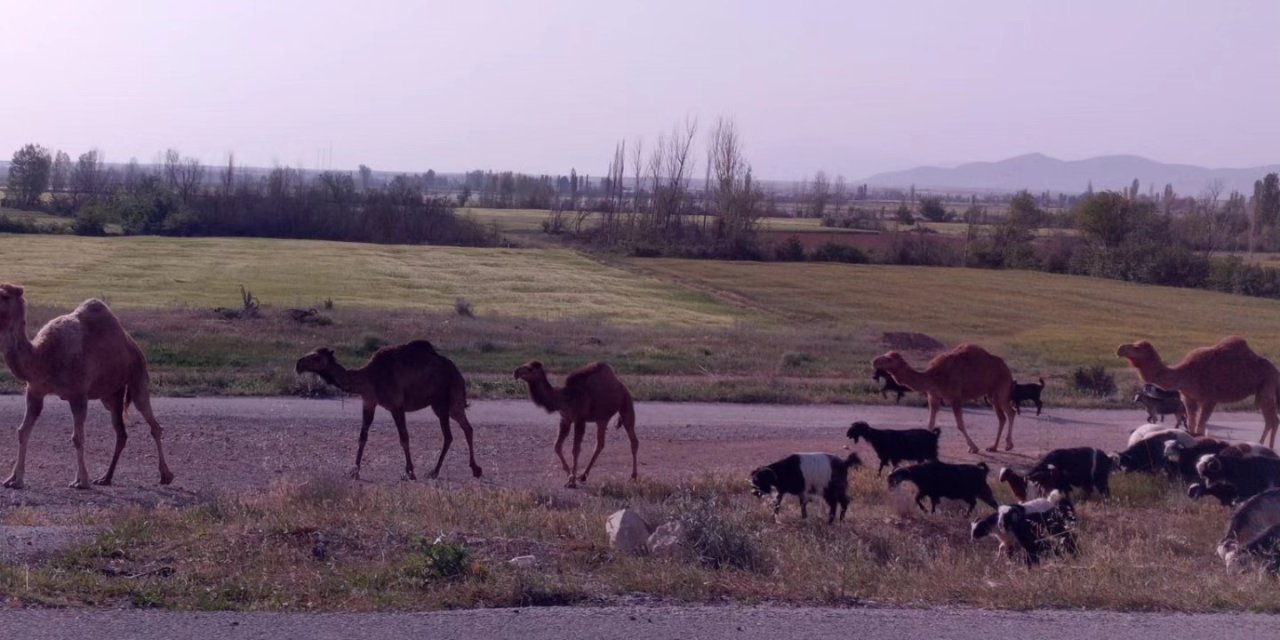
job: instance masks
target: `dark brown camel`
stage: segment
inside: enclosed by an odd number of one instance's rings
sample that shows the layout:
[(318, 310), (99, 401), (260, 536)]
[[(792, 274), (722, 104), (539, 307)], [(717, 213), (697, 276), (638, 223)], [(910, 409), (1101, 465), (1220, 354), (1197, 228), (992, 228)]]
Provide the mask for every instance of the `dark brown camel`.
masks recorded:
[(473, 431), (465, 412), (467, 406), (465, 380), (453, 362), (439, 354), (428, 341), (413, 341), (403, 345), (385, 347), (375, 352), (363, 368), (348, 370), (338, 363), (331, 349), (319, 348), (298, 360), (295, 367), (297, 373), (312, 372), (343, 391), (359, 395), (363, 402), (363, 418), (355, 464), (349, 475), (358, 478), (369, 429), (378, 405), (390, 411), (396, 425), (406, 461), (405, 471), (410, 480), (415, 478), (405, 414), (430, 407), (439, 419), (443, 436), (442, 448), (436, 464), (428, 478), (436, 478), (453, 440), (449, 419), (455, 420), (462, 429), (469, 449), (469, 463), (474, 477), (481, 477), (482, 469), (475, 461), (473, 445)]
[[(637, 479), (637, 454), (639, 442), (635, 433), (635, 412), (631, 394), (607, 363), (599, 362), (589, 364), (570, 373), (566, 378), (564, 388), (557, 388), (551, 385), (542, 364), (537, 361), (531, 361), (514, 370), (514, 378), (526, 381), (531, 400), (549, 413), (559, 412), (561, 418), (559, 431), (555, 446), (555, 452), (568, 476), (566, 487), (574, 488), (579, 480), (585, 482), (604, 446), (608, 423), (614, 414), (620, 415), (617, 426), (626, 429), (630, 442), (633, 465), (631, 479)], [(597, 424), (597, 440), (594, 452), (581, 476), (577, 476), (578, 460), (588, 420)], [(562, 446), (572, 425), (575, 431), (572, 450), (573, 464), (569, 466), (562, 452)]]

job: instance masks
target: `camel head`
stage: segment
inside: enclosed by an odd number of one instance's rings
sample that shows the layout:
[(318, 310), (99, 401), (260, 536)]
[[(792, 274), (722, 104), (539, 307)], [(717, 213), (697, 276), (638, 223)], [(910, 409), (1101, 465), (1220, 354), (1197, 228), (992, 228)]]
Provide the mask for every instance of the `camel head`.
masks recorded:
[(513, 375), (514, 379), (518, 379), (527, 382), (535, 382), (541, 380), (546, 380), (546, 374), (542, 363), (537, 360), (532, 360), (522, 365), (515, 370)]
[(316, 349), (299, 359), (295, 365), (295, 374), (302, 374), (308, 372), (317, 374), (329, 384), (334, 384), (332, 373), (339, 366), (334, 353), (330, 348), (321, 347)]
[(876, 369), (885, 371), (891, 374), (911, 367), (908, 364), (901, 354), (895, 351), (891, 351), (873, 359), (872, 366)]
[(1128, 360), (1131, 366), (1135, 368), (1141, 368), (1146, 365), (1153, 364), (1157, 364), (1161, 362), (1160, 357), (1154, 347), (1150, 342), (1144, 340), (1133, 343), (1120, 345), (1115, 352), (1117, 356)]
[(21, 286), (6, 284), (0, 284), (0, 331), (7, 331), (25, 321), (26, 313), (26, 307), (24, 295), (24, 290)]

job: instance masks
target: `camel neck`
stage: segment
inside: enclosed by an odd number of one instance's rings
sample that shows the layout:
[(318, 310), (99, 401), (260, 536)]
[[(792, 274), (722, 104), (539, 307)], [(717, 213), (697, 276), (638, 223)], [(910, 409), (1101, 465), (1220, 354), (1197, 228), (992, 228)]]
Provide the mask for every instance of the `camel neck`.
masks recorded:
[(339, 364), (335, 363), (333, 368), (327, 372), (328, 381), (335, 386), (345, 392), (360, 395), (366, 390), (366, 376), (361, 375), (364, 371), (360, 369), (354, 370), (349, 370)]
[(558, 411), (562, 405), (562, 398), (560, 392), (552, 386), (545, 376), (541, 376), (532, 381), (528, 381), (528, 389), (531, 400), (537, 405), (549, 412)]
[(923, 373), (909, 367), (905, 367), (892, 373), (892, 377), (900, 384), (910, 387), (919, 392), (928, 393), (935, 390), (936, 386), (930, 378)]
[(26, 334), (26, 324), (24, 319), (16, 323), (7, 331), (0, 335), (0, 353), (11, 372), (19, 381), (26, 382), (31, 378), (35, 367), (33, 347)]
[(1137, 368), (1140, 379), (1145, 383), (1153, 384), (1162, 388), (1171, 389), (1177, 389), (1175, 371), (1167, 367), (1162, 361), (1158, 360), (1145, 366)]

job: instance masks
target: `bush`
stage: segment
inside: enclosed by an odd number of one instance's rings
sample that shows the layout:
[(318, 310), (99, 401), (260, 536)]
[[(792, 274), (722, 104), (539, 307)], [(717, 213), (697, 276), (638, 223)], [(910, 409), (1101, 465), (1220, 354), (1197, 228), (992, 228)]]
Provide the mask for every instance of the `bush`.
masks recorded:
[(775, 249), (775, 256), (778, 261), (791, 262), (803, 261), (805, 257), (804, 247), (796, 236), (792, 236), (787, 239), (785, 243)]
[(1083, 367), (1077, 368), (1072, 375), (1072, 383), (1075, 389), (1083, 393), (1102, 398), (1114, 395), (1117, 390), (1114, 378), (1103, 365), (1094, 365), (1087, 368)]
[(782, 355), (781, 360), (781, 366), (785, 368), (794, 368), (803, 366), (815, 362), (815, 358), (808, 354), (803, 352), (787, 352)]
[(358, 351), (364, 354), (372, 354), (391, 343), (384, 338), (375, 334), (366, 334), (362, 337)]
[(4, 214), (0, 214), (0, 233), (12, 233), (16, 234), (33, 233), (38, 232), (34, 224), (23, 220), (16, 220)]
[(858, 248), (831, 242), (827, 242), (812, 252), (810, 256), (811, 260), (821, 262), (837, 262), (863, 264), (869, 262), (868, 256)]
[(455, 301), (454, 309), (457, 315), (468, 318), (474, 318), (475, 316), (472, 306), (465, 298), (457, 298)]
[(735, 513), (735, 508), (721, 504), (724, 499), (715, 495), (696, 497), (692, 494), (685, 494), (677, 503), (678, 520), (682, 525), (684, 540), (702, 564), (717, 569), (728, 567), (749, 571), (763, 570), (765, 561), (747, 527), (741, 523), (730, 522), (720, 515), (720, 511)]
[(401, 569), (401, 574), (414, 582), (425, 585), (430, 582), (454, 580), (470, 574), (473, 557), (467, 548), (459, 543), (446, 541), (439, 537), (432, 541), (420, 536), (413, 541), (415, 553), (407, 559)]
[(105, 223), (108, 217), (106, 212), (97, 206), (92, 206), (80, 212), (75, 218), (71, 226), (73, 234), (81, 236), (89, 236), (98, 237), (106, 235)]

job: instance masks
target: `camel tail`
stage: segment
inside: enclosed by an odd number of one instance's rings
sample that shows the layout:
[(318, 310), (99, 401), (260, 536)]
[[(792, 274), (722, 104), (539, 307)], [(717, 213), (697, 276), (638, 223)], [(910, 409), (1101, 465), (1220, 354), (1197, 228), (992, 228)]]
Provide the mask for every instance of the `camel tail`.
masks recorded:
[(122, 413), (124, 419), (128, 420), (130, 407), (135, 405), (136, 399), (139, 395), (149, 395), (149, 374), (145, 366), (139, 368), (132, 375), (126, 385)]
[(621, 429), (629, 423), (634, 428), (635, 418), (634, 403), (632, 399), (628, 397), (623, 407), (619, 412), (619, 417), (614, 429)]

